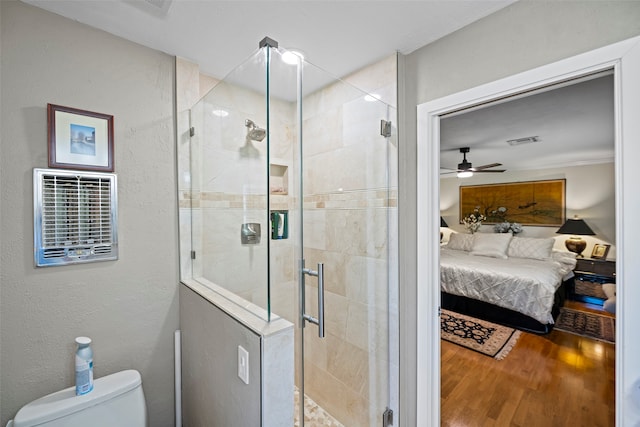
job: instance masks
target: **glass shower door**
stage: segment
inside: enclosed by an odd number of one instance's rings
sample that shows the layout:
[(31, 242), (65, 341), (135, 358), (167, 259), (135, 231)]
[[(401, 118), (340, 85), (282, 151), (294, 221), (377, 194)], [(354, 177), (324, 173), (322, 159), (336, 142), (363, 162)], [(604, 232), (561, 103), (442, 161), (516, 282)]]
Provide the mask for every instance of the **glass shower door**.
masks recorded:
[[(297, 382), (301, 392), (300, 409), (306, 427), (327, 425), (366, 426), (381, 425), (383, 414), (390, 405), (390, 372), (394, 356), (389, 345), (390, 319), (394, 310), (390, 288), (390, 227), (394, 195), (389, 167), (395, 157), (391, 136), (380, 135), (389, 130), (385, 124), (394, 112), (388, 105), (342, 81), (335, 81), (301, 97), (301, 132), (297, 149), (298, 222), (301, 226), (297, 237), (299, 264), (300, 307)], [(314, 78), (313, 74), (323, 72), (305, 63), (304, 79)]]

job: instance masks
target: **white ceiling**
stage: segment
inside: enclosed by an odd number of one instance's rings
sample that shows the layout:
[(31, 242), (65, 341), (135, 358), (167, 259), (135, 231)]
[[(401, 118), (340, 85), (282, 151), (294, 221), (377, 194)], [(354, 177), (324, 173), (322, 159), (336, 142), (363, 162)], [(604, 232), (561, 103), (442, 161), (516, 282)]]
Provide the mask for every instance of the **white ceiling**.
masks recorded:
[(514, 2), (516, 0), (393, 0), (379, 1), (367, 0), (351, 1), (341, 0), (235, 1), (193, 0), (22, 0), (28, 3), (149, 47), (198, 63), (202, 72), (221, 79), (258, 49), (259, 42), (266, 36), (278, 41), (281, 47), (303, 51), (308, 61), (338, 77), (343, 77), (356, 70), (379, 60), (397, 51), (406, 54), (465, 26)]
[[(303, 51), (308, 61), (336, 76), (341, 77), (386, 57), (396, 51), (406, 54), (511, 4), (516, 0), (412, 0), (360, 1), (330, 0), (246, 1), (178, 0), (22, 0), (28, 3), (154, 49), (198, 63), (202, 72), (218, 78), (224, 77), (258, 49), (258, 43), (266, 36), (278, 41), (281, 47)], [(606, 162), (613, 160), (613, 91), (610, 83), (593, 81), (528, 98), (447, 118), (442, 121), (441, 166), (455, 168), (462, 158), (458, 148), (467, 146), (472, 148), (466, 159), (477, 166), (496, 162), (511, 170)], [(540, 136), (540, 143), (511, 147), (504, 141), (525, 136)]]
[[(502, 163), (494, 169), (520, 170), (552, 168), (612, 162), (614, 158), (614, 102), (613, 75), (609, 74), (570, 85), (552, 89), (548, 88), (539, 93), (441, 119), (441, 167), (455, 169), (462, 159), (459, 147), (470, 147), (467, 159), (475, 167), (493, 163)], [(512, 146), (505, 141), (537, 135), (539, 142)], [(442, 177), (456, 177), (453, 173)]]

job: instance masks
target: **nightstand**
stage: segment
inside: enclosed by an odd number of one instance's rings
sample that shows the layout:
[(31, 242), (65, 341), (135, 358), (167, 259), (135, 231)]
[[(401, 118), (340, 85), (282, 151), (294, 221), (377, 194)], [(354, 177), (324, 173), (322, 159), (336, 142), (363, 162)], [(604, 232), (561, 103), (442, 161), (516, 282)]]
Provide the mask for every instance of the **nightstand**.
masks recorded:
[(568, 298), (575, 300), (602, 305), (607, 298), (602, 289), (602, 284), (607, 283), (616, 283), (616, 265), (615, 261), (585, 258), (578, 258), (576, 266), (574, 270), (575, 277), (572, 285), (570, 286)]

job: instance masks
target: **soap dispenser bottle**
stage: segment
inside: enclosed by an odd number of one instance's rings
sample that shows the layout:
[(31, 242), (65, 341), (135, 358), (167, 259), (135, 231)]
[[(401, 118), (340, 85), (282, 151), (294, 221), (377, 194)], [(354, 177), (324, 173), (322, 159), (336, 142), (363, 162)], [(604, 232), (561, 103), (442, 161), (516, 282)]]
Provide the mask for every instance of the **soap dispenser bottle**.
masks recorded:
[(93, 352), (90, 346), (91, 342), (91, 339), (87, 337), (77, 337), (75, 340), (77, 344), (77, 348), (75, 356), (75, 373), (76, 395), (82, 395), (90, 392), (93, 388)]

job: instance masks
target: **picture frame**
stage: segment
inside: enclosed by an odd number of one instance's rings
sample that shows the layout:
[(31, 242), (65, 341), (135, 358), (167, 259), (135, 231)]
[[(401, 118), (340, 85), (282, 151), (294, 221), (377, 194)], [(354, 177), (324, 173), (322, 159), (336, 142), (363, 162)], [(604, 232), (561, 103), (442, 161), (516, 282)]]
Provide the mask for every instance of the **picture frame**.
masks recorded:
[(595, 244), (592, 251), (591, 258), (594, 259), (606, 259), (609, 250), (611, 245), (607, 244)]
[(113, 116), (105, 114), (52, 104), (47, 104), (48, 138), (48, 164), (50, 168), (73, 169), (104, 172), (114, 172), (114, 165)]
[(525, 226), (540, 226), (559, 227), (563, 225), (566, 219), (566, 179), (554, 179), (552, 180), (543, 180), (460, 186), (459, 195), (460, 221), (469, 214), (476, 211), (485, 216), (484, 224), (496, 224), (506, 222), (516, 222)]

